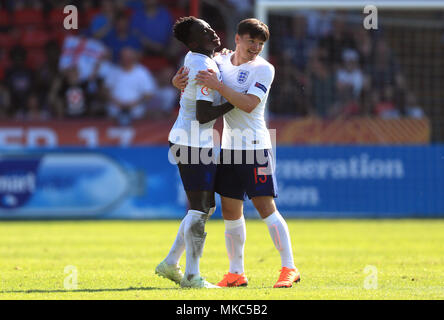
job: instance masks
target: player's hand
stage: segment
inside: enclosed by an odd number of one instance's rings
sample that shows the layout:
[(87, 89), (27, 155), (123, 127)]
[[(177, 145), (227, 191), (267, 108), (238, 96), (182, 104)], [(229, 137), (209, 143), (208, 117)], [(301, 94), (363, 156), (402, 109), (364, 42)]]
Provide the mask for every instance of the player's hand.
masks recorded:
[(201, 85), (214, 90), (218, 90), (221, 86), (221, 82), (218, 80), (217, 75), (215, 71), (211, 69), (206, 70), (208, 71), (199, 71), (195, 78), (197, 85)]
[(172, 82), (173, 86), (180, 90), (184, 90), (187, 85), (188, 81), (188, 77), (189, 69), (183, 66), (182, 66), (175, 75), (172, 80)]

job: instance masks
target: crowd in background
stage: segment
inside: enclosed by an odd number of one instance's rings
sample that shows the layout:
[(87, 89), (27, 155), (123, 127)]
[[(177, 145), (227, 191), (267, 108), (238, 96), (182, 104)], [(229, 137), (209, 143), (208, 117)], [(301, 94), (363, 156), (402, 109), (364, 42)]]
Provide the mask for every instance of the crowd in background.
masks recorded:
[(347, 22), (346, 14), (330, 11), (303, 11), (293, 16), (275, 16), (272, 23), (285, 36), (272, 39), (271, 58), (277, 69), (272, 102), (270, 108), (275, 115), (287, 115), (302, 116), (313, 115), (325, 118), (331, 118), (370, 115), (387, 119), (405, 116), (419, 118), (425, 116), (422, 108), (418, 105), (417, 98), (407, 86), (404, 75), (382, 31), (364, 29), (361, 22)]
[[(0, 0), (0, 119), (36, 120), (78, 118), (113, 118), (123, 124), (128, 124), (133, 119), (157, 119), (175, 117), (178, 107), (179, 92), (171, 85), (171, 78), (182, 62), (186, 49), (172, 37), (172, 26), (178, 17), (188, 15), (189, 1), (132, 0), (72, 1), (46, 0)], [(326, 118), (342, 116), (369, 115), (391, 118), (403, 116), (422, 117), (423, 113), (414, 96), (405, 85), (405, 79), (386, 40), (380, 34), (348, 26), (342, 16), (329, 11), (309, 11), (304, 14), (290, 17), (271, 19), (270, 61), (276, 66), (276, 77), (271, 93), (270, 110), (274, 116), (286, 115), (299, 116), (315, 115)], [(106, 48), (86, 77), (74, 62), (61, 67), (60, 63), (64, 42), (69, 35), (97, 41)], [(207, 18), (222, 38), (226, 37), (223, 16), (214, 12), (222, 5), (242, 18), (252, 14), (252, 1), (239, 2), (224, 0), (216, 5), (203, 7), (203, 19)], [(73, 3), (79, 8), (79, 30), (64, 30), (63, 25), (63, 6)]]
[[(115, 118), (121, 122), (127, 122), (134, 118), (160, 118), (173, 116), (178, 104), (178, 91), (170, 86), (170, 81), (183, 55), (183, 48), (172, 37), (172, 27), (176, 17), (186, 15), (184, 1), (133, 0), (125, 1), (93, 1), (83, 0), (74, 3), (78, 9), (79, 29), (65, 30), (63, 8), (74, 1), (28, 0), (8, 1), (2, 0), (0, 4), (0, 116), (4, 119), (35, 120), (77, 118)], [(93, 68), (89, 73), (76, 59), (76, 55), (95, 55)], [(74, 37), (70, 41), (77, 42), (71, 53), (65, 52), (68, 37)], [(73, 62), (62, 65), (60, 61), (71, 54)], [(103, 46), (103, 51), (98, 50), (98, 46)]]

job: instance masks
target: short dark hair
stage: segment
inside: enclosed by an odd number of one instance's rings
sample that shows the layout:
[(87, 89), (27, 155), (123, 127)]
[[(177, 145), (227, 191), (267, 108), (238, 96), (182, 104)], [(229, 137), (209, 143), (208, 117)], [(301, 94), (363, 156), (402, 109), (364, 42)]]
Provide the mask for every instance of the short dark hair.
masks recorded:
[(243, 20), (238, 24), (237, 29), (237, 34), (241, 36), (247, 34), (249, 34), (253, 39), (257, 38), (261, 38), (263, 41), (267, 41), (269, 38), (269, 31), (268, 26), (259, 20), (254, 18), (251, 18)]
[(193, 24), (197, 22), (197, 18), (193, 16), (190, 16), (186, 17), (182, 17), (178, 19), (175, 23), (173, 27), (173, 32), (176, 39), (177, 39), (186, 45), (188, 45), (189, 41), (190, 34), (191, 34), (190, 30)]

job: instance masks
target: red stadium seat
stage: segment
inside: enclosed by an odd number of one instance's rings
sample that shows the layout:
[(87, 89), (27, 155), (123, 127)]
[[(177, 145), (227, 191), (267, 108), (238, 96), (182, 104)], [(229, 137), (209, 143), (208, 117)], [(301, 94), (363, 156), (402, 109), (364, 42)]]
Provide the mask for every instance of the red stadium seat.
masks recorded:
[(6, 70), (10, 67), (10, 62), (9, 55), (8, 51), (4, 50), (0, 50), (0, 72), (3, 72), (3, 76), (2, 77), (4, 78)]
[(5, 26), (9, 26), (10, 24), (9, 13), (5, 10), (0, 10), (0, 26), (4, 27)]
[(54, 8), (49, 12), (48, 19), (48, 25), (52, 27), (62, 27), (65, 17), (65, 15), (62, 8)]
[(174, 8), (177, 6), (177, 0), (163, 0), (162, 3), (164, 5), (168, 7), (169, 9)]
[(12, 22), (15, 26), (27, 26), (31, 25), (35, 26), (39, 26), (43, 27), (45, 23), (44, 15), (43, 14), (42, 10), (27, 8), (25, 9), (18, 10), (13, 13), (13, 17)]
[(28, 30), (24, 30), (20, 38), (20, 44), (25, 47), (28, 48), (40, 48), (44, 46), (50, 39), (50, 37), (46, 31), (41, 29), (35, 29), (37, 30), (29, 29)]
[(169, 61), (166, 58), (162, 57), (143, 57), (141, 63), (152, 72), (156, 72), (170, 65)]
[(9, 49), (15, 45), (17, 44), (17, 39), (12, 35), (8, 33), (0, 33), (0, 47), (2, 48)]
[(45, 51), (43, 48), (36, 48), (32, 49), (29, 49), (27, 53), (27, 59), (26, 63), (29, 68), (35, 69), (39, 68), (46, 60), (47, 59)]
[(52, 32), (51, 33), (50, 38), (56, 41), (59, 45), (60, 46), (62, 46), (65, 38), (70, 35), (74, 35), (78, 34), (78, 30), (66, 30), (62, 28), (63, 29), (57, 29)]
[(187, 16), (186, 11), (184, 9), (175, 7), (171, 7), (173, 8), (169, 8), (169, 10), (172, 16), (174, 21), (175, 21), (181, 17)]
[(100, 12), (100, 9), (98, 8), (90, 8), (80, 16), (80, 20), (79, 23), (84, 27), (89, 27), (94, 16)]

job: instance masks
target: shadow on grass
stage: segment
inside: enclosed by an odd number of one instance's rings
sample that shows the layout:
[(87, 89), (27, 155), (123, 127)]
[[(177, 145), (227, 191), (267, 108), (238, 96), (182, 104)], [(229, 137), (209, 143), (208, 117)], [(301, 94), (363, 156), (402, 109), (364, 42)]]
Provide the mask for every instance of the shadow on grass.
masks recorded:
[(163, 290), (176, 290), (183, 289), (178, 287), (168, 288), (145, 287), (131, 287), (127, 288), (114, 288), (92, 289), (84, 289), (62, 290), (42, 290), (38, 289), (24, 290), (16, 290), (4, 291), (0, 291), (0, 294), (13, 293), (60, 293), (83, 292), (81, 293), (89, 292), (93, 293), (98, 292), (119, 292), (136, 291), (140, 291)]

